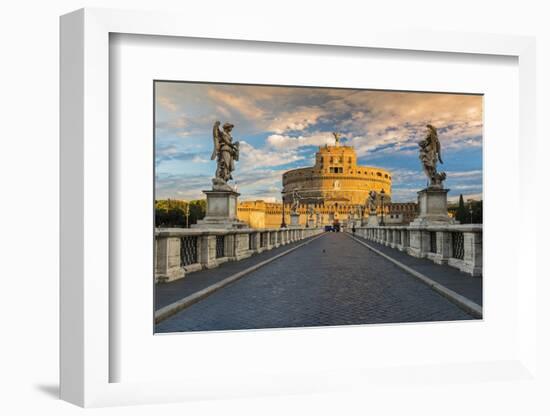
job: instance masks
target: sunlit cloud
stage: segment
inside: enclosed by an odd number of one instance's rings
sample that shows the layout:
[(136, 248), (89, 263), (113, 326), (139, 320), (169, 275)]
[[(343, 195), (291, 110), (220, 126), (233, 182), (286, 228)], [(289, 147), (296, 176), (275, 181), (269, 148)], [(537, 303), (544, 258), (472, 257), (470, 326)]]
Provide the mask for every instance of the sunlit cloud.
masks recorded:
[(295, 136), (274, 134), (267, 137), (266, 142), (269, 147), (280, 150), (281, 149), (296, 149), (308, 146), (321, 146), (327, 144), (334, 144), (334, 138), (330, 132), (326, 132), (324, 133), (316, 133), (304, 136)]
[(230, 113), (226, 108), (230, 108), (237, 111), (246, 117), (253, 120), (256, 119), (262, 119), (264, 115), (264, 111), (255, 104), (254, 100), (249, 99), (245, 96), (241, 95), (235, 95), (221, 90), (215, 87), (212, 87), (207, 90), (208, 94), (212, 99), (215, 102), (222, 105), (223, 107), (218, 106), (218, 108), (223, 108), (226, 114)]
[[(312, 165), (316, 147), (334, 143), (332, 131), (341, 132), (343, 143), (354, 147), (361, 163), (390, 169), (393, 177), (393, 200), (416, 200), (416, 191), (426, 183), (418, 158), (418, 141), (424, 137), (426, 124), (431, 123), (438, 129), (444, 163), (441, 168), (447, 172), (447, 185), (451, 188), (450, 197), (459, 192), (481, 194), (482, 176), (481, 158), (483, 129), (482, 96), (471, 95), (288, 87), (179, 83), (156, 83), (155, 162), (159, 175), (158, 192), (175, 197), (189, 196), (202, 197), (201, 190), (208, 186), (216, 164), (209, 159), (212, 149), (212, 126), (216, 120), (234, 123), (233, 137), (240, 142), (241, 152), (234, 177), (242, 195), (254, 198), (280, 198), (282, 172), (289, 169)], [(200, 179), (195, 175), (200, 172)]]

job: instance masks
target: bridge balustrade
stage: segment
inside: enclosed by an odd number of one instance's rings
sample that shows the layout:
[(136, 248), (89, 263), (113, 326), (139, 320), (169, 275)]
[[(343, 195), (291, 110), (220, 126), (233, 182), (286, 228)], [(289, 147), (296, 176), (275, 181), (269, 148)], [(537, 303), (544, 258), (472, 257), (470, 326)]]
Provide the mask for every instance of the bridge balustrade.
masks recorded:
[(155, 282), (166, 282), (184, 278), (186, 274), (197, 271), (216, 267), (228, 261), (237, 261), (258, 253), (317, 235), (323, 232), (323, 228), (269, 229), (203, 230), (199, 229), (169, 228), (155, 230), (155, 245), (154, 252)]
[[(372, 241), (405, 252), (411, 256), (429, 259), (438, 264), (445, 264), (458, 269), (472, 276), (482, 276), (482, 224), (448, 224), (447, 225), (413, 226), (365, 226), (356, 228), (356, 235), (366, 240)], [(351, 233), (350, 228), (345, 231)]]

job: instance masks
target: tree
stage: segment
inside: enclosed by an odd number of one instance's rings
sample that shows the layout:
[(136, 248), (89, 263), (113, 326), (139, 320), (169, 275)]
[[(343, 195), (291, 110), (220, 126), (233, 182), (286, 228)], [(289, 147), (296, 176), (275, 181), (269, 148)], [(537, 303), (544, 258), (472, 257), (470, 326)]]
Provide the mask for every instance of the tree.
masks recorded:
[(189, 210), (190, 215), (189, 218), (189, 224), (196, 224), (198, 220), (203, 219), (206, 213), (206, 200), (196, 200), (190, 201)]
[(189, 215), (188, 222), (189, 226), (196, 223), (200, 219), (204, 218), (206, 210), (206, 200), (200, 200), (188, 201), (168, 199), (166, 200), (155, 200), (155, 227), (186, 227), (187, 223), (187, 215)]
[(483, 222), (483, 201), (470, 201), (472, 212), (472, 223), (477, 224), (482, 224)]
[(465, 206), (463, 196), (464, 195), (460, 194), (458, 207), (456, 211), (456, 215), (455, 216), (456, 220), (463, 224), (471, 222), (469, 220), (469, 213)]

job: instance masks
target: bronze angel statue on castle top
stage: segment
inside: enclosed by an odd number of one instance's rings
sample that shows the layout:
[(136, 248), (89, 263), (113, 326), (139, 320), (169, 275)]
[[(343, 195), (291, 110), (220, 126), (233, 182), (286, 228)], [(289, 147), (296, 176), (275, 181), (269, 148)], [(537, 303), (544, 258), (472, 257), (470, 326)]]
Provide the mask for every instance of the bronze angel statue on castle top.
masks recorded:
[(215, 121), (213, 128), (213, 152), (211, 158), (211, 160), (217, 159), (217, 168), (213, 182), (214, 188), (230, 188), (226, 182), (233, 178), (231, 173), (235, 168), (235, 161), (239, 161), (239, 142), (234, 143), (231, 133), (234, 125), (230, 123), (225, 123), (222, 128), (224, 129), (220, 131), (220, 121)]
[(424, 172), (429, 179), (430, 180), (429, 187), (436, 188), (442, 188), (442, 181), (446, 179), (446, 175), (445, 172), (437, 172), (437, 162), (443, 164), (441, 153), (441, 147), (437, 132), (435, 128), (430, 124), (426, 124), (426, 137), (419, 142), (420, 149), (419, 154), (419, 158), (422, 164)]

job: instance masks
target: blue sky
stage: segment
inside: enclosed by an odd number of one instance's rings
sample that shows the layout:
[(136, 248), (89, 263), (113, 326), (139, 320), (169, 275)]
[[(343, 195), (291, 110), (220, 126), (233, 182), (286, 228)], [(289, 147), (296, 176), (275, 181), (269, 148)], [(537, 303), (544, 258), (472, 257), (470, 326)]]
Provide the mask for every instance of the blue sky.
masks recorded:
[(423, 138), (425, 125), (429, 122), (438, 129), (444, 163), (438, 169), (446, 172), (450, 200), (462, 193), (467, 198), (481, 199), (482, 187), (482, 97), (477, 95), (443, 94), (362, 90), (165, 82), (156, 82), (155, 109), (156, 114), (155, 139), (156, 199), (203, 199), (202, 190), (209, 189), (217, 165), (210, 158), (212, 151), (212, 126), (216, 120), (234, 123), (233, 139), (241, 142), (241, 156), (233, 176), (242, 200), (251, 199), (280, 200), (282, 173), (288, 169), (311, 166), (318, 146), (334, 143), (331, 131), (341, 132), (344, 144), (355, 146), (359, 164), (382, 167), (391, 171), (393, 179), (392, 200), (398, 202), (415, 201), (417, 191), (424, 187), (426, 182), (418, 157), (418, 141)]

